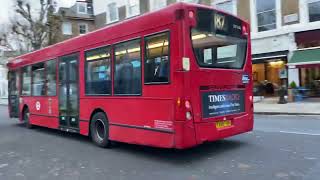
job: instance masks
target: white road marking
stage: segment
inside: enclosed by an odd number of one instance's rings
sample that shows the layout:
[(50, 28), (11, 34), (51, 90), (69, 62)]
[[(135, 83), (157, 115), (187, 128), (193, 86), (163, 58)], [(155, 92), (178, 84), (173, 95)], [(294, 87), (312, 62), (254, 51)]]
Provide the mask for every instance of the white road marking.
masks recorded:
[(320, 134), (316, 133), (306, 133), (302, 132), (288, 131), (278, 131), (281, 133), (293, 134), (304, 135), (316, 136), (320, 136)]

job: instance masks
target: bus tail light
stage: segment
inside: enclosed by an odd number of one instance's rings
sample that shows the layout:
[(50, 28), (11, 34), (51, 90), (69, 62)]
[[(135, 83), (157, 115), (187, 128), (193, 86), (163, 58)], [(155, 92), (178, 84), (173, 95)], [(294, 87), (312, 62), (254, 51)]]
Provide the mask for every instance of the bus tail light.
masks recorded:
[(193, 119), (192, 108), (191, 102), (188, 100), (186, 100), (182, 98), (177, 98), (176, 105), (176, 114), (175, 116), (176, 120), (191, 120)]
[(249, 30), (246, 24), (242, 24), (242, 35), (247, 36), (248, 36), (249, 32)]
[(253, 101), (253, 96), (249, 96), (250, 103), (254, 102)]

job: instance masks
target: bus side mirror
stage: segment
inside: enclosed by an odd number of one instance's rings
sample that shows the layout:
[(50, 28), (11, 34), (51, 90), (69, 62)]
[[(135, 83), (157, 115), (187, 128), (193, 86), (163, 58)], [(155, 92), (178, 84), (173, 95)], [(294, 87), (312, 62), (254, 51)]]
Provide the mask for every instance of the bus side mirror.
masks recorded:
[(190, 71), (190, 58), (183, 57), (182, 60), (182, 64), (184, 72), (185, 71)]

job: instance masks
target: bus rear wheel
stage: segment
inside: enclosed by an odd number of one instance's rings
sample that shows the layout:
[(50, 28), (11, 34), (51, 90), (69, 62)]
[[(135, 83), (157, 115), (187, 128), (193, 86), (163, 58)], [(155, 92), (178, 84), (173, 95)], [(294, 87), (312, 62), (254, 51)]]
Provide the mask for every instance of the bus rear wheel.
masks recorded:
[(90, 125), (90, 133), (92, 141), (98, 146), (101, 147), (105, 148), (110, 147), (111, 141), (110, 143), (109, 136), (109, 124), (105, 114), (101, 112), (97, 112), (99, 113), (94, 114), (91, 120)]
[(30, 113), (28, 108), (25, 108), (23, 112), (23, 121), (25, 126), (29, 129), (33, 128), (33, 126), (34, 125), (30, 124)]

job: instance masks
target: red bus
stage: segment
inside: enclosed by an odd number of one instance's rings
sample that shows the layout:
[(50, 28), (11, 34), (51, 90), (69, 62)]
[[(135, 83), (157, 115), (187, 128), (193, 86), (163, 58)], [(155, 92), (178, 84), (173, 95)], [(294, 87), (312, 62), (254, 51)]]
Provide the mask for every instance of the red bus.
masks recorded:
[(201, 5), (182, 3), (176, 3), (163, 9), (117, 23), (101, 29), (13, 59), (8, 63), (9, 73), (9, 111), (11, 117), (17, 117), (29, 127), (36, 125), (80, 134), (91, 137), (94, 143), (102, 147), (107, 147), (113, 141), (167, 148), (176, 148), (181, 149), (247, 132), (253, 130), (253, 97), (252, 92), (250, 34), (248, 23), (232, 15)]

